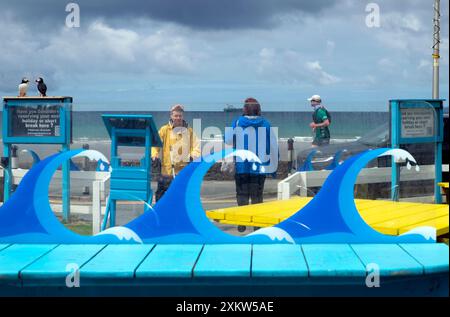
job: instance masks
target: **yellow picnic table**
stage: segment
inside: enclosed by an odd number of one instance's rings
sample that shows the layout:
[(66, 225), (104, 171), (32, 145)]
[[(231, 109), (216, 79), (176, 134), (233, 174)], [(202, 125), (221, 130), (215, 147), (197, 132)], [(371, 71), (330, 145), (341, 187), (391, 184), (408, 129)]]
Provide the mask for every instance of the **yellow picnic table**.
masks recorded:
[(444, 191), (446, 195), (446, 201), (448, 205), (449, 201), (449, 182), (442, 182), (438, 183), (438, 187), (439, 185)]
[[(420, 226), (431, 226), (436, 228), (437, 232), (437, 237), (449, 233), (449, 206), (446, 204), (433, 204), (409, 202), (398, 202), (383, 200), (377, 200), (355, 199), (356, 206), (364, 220), (372, 227), (376, 230), (385, 234), (398, 235)], [(208, 217), (222, 223), (243, 226), (265, 227), (274, 225), (284, 220), (305, 206), (312, 198), (310, 197), (295, 197), (288, 200), (278, 200), (255, 205), (242, 206), (210, 210), (206, 212)]]

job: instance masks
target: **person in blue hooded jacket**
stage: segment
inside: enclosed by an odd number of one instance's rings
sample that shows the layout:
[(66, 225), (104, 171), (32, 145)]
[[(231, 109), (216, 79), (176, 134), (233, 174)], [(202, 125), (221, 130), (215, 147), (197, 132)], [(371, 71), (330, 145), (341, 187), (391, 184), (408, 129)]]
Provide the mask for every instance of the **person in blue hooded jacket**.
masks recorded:
[(232, 129), (226, 129), (225, 136), (225, 143), (232, 145), (235, 150), (247, 150), (253, 152), (258, 158), (260, 163), (253, 158), (236, 156), (235, 160), (235, 178), (237, 203), (239, 206), (251, 204), (263, 203), (263, 194), (266, 175), (276, 173), (278, 162), (278, 144), (276, 132), (265, 118), (261, 116), (261, 107), (258, 101), (253, 98), (246, 98), (243, 108), (243, 114), (233, 122)]

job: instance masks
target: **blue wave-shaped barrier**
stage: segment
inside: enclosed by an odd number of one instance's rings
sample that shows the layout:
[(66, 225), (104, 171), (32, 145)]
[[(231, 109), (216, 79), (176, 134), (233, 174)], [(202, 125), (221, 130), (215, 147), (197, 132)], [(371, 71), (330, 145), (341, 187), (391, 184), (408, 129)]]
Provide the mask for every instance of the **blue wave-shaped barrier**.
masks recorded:
[(361, 153), (348, 159), (333, 170), (320, 191), (308, 204), (286, 220), (274, 226), (260, 229), (246, 236), (240, 237), (230, 235), (220, 230), (207, 218), (200, 199), (201, 184), (206, 173), (215, 162), (228, 156), (239, 156), (250, 161), (260, 161), (253, 153), (246, 151), (224, 151), (212, 154), (198, 162), (192, 162), (177, 175), (169, 189), (154, 207), (149, 206), (148, 211), (125, 225), (108, 229), (94, 236), (81, 236), (67, 229), (57, 218), (51, 208), (48, 198), (48, 190), (52, 176), (62, 163), (76, 156), (91, 155), (96, 151), (74, 150), (52, 155), (37, 163), (25, 176), (13, 195), (0, 209), (0, 243), (57, 243), (74, 244), (115, 243), (174, 243), (178, 244), (205, 243), (211, 244), (246, 243), (258, 244), (277, 243), (418, 243), (435, 242), (436, 230), (430, 227), (417, 228), (400, 236), (388, 236), (373, 230), (361, 217), (354, 204), (353, 189), (358, 174), (370, 160), (386, 155), (403, 158), (415, 163), (414, 158), (404, 150), (382, 148)]

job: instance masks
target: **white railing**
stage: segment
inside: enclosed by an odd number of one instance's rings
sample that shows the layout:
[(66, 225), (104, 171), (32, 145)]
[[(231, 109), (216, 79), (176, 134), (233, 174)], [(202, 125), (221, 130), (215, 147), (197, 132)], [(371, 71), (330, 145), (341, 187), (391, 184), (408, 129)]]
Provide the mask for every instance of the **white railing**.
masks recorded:
[[(70, 178), (71, 182), (74, 181), (79, 181), (83, 183), (88, 185), (92, 191), (92, 182), (98, 180), (103, 180), (109, 178), (109, 172), (85, 171), (70, 171)], [(29, 170), (27, 169), (12, 169), (12, 183), (18, 185)], [(58, 181), (62, 180), (62, 173), (60, 169), (53, 174), (52, 181)], [(3, 177), (4, 171), (3, 169), (0, 169), (0, 177)]]
[[(285, 200), (290, 199), (295, 192), (300, 191), (300, 196), (307, 196), (308, 188), (322, 186), (324, 182), (331, 172), (328, 170), (323, 170), (321, 171), (297, 172), (278, 183), (278, 200)], [(365, 168), (359, 173), (356, 184), (385, 183), (391, 182), (391, 170), (390, 166), (385, 168)], [(405, 166), (400, 168), (401, 181), (427, 180), (431, 180), (435, 178), (435, 169), (434, 165), (426, 165), (424, 166), (420, 166), (420, 171), (418, 172), (413, 168), (409, 171)], [(449, 172), (449, 164), (442, 166), (444, 172)]]
[(105, 215), (106, 205), (103, 207), (101, 202), (105, 201), (108, 194), (110, 179), (110, 173), (107, 173), (109, 177), (102, 180), (97, 180), (93, 182), (92, 199), (92, 229), (93, 235), (98, 233), (101, 231), (102, 215)]
[[(109, 186), (110, 172), (82, 171), (71, 171), (70, 176), (71, 183), (76, 182), (84, 185), (89, 186), (89, 193), (92, 193), (92, 203), (90, 206), (71, 203), (71, 213), (92, 214), (92, 228), (94, 234), (100, 232), (101, 217), (105, 208), (101, 206), (107, 195), (104, 193), (109, 191)], [(12, 169), (12, 183), (18, 185), (29, 170), (27, 169)], [(58, 182), (62, 181), (62, 171), (56, 171), (51, 180)], [(61, 204), (53, 203), (50, 205), (55, 212), (61, 212), (62, 208)], [(4, 171), (0, 168), (0, 177), (3, 177)]]

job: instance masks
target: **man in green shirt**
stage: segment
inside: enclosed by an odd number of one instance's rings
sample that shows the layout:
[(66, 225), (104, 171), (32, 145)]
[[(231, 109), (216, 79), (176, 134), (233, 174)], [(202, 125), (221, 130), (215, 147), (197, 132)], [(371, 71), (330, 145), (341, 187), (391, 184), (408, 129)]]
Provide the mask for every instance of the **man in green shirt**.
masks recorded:
[(329, 126), (331, 122), (331, 118), (329, 113), (325, 107), (321, 103), (321, 97), (318, 95), (314, 95), (307, 100), (311, 102), (311, 106), (314, 108), (313, 117), (312, 115), (313, 121), (309, 124), (314, 133), (314, 138), (312, 143), (312, 147), (316, 147), (329, 144), (330, 142), (330, 135)]

